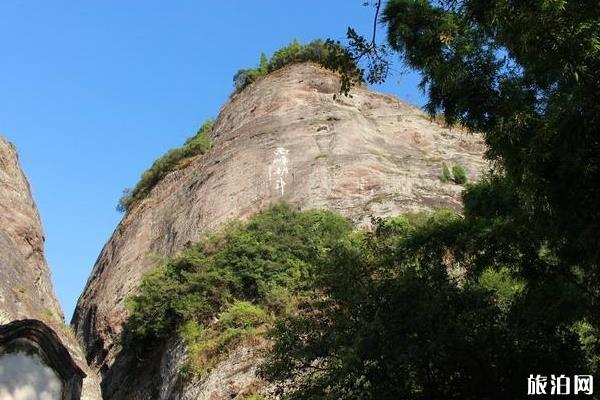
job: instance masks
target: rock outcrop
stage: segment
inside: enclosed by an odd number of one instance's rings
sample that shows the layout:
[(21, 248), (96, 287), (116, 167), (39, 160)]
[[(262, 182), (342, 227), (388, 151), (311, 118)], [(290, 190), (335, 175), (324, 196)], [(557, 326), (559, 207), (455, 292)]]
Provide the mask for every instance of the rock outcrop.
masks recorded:
[(295, 64), (275, 72), (248, 87), (223, 107), (211, 132), (213, 146), (207, 154), (195, 158), (163, 179), (144, 200), (137, 204), (126, 214), (101, 252), (79, 301), (72, 321), (78, 338), (84, 344), (87, 360), (103, 377), (103, 395), (105, 399), (148, 398), (240, 399), (256, 381), (253, 373), (261, 354), (242, 347), (201, 380), (182, 382), (178, 377), (178, 369), (186, 354), (176, 339), (156, 350), (141, 363), (126, 349), (119, 347), (117, 339), (127, 315), (125, 304), (127, 297), (135, 292), (144, 274), (157, 265), (162, 258), (172, 256), (197, 240), (202, 233), (216, 230), (230, 219), (247, 218), (257, 211), (282, 200), (304, 209), (327, 208), (345, 215), (359, 227), (368, 227), (372, 217), (395, 215), (410, 210), (449, 208), (459, 211), (461, 186), (440, 181), (443, 163), (464, 165), (470, 179), (477, 179), (485, 165), (482, 158), (483, 144), (479, 137), (456, 130), (449, 130), (433, 122), (417, 108), (390, 96), (377, 93), (364, 87), (354, 88), (352, 97), (332, 96), (340, 89), (337, 75), (312, 64)]
[[(57, 336), (47, 335), (47, 343), (53, 343), (57, 349), (65, 348), (83, 374), (88, 373), (89, 377), (84, 380), (84, 399), (99, 399), (100, 395), (98, 382), (93, 373), (89, 371), (81, 350), (69, 328), (64, 323), (64, 317), (54, 294), (50, 278), (50, 272), (44, 256), (44, 236), (39, 215), (31, 194), (30, 186), (18, 163), (18, 156), (12, 144), (0, 136), (0, 325), (7, 326), (12, 322), (20, 320), (36, 320), (47, 326), (50, 331), (55, 332)], [(4, 329), (3, 338), (14, 337), (12, 330)], [(45, 344), (43, 348), (53, 347)], [(33, 337), (42, 338), (42, 334)], [(23, 329), (24, 333), (32, 330)], [(23, 324), (12, 324), (16, 327)], [(59, 343), (53, 338), (59, 338)], [(65, 363), (71, 362), (66, 358)]]
[(0, 323), (6, 323), (16, 319), (30, 317), (40, 319), (52, 317), (63, 321), (63, 315), (52, 289), (49, 270), (44, 257), (44, 237), (40, 219), (32, 197), (29, 184), (19, 165), (16, 152), (12, 144), (0, 137), (0, 266), (0, 281), (2, 285), (0, 289)]

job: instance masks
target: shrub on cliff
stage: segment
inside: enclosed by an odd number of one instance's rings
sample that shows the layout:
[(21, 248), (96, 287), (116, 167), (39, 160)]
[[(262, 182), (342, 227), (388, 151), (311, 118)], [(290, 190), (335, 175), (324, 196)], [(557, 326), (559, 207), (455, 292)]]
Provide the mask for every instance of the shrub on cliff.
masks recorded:
[(455, 165), (452, 169), (452, 173), (454, 182), (458, 184), (463, 184), (467, 182), (467, 178), (465, 170), (463, 166), (459, 165)]
[[(330, 41), (315, 40), (303, 46), (298, 40), (294, 40), (292, 43), (278, 50), (268, 59), (264, 53), (261, 54), (261, 58), (259, 66), (255, 68), (243, 69), (239, 70), (233, 77), (235, 89), (234, 93), (239, 93), (248, 85), (265, 76), (292, 63), (305, 62), (313, 62), (331, 70), (336, 71), (341, 70), (343, 66), (347, 76), (352, 85), (362, 82), (363, 78), (362, 70), (356, 65), (347, 50), (338, 43)], [(342, 88), (342, 91), (347, 93), (347, 89)]]
[(150, 168), (143, 173), (140, 180), (133, 189), (125, 189), (121, 198), (117, 206), (118, 211), (123, 212), (128, 211), (132, 205), (145, 197), (166, 175), (182, 166), (186, 160), (192, 157), (206, 153), (210, 149), (211, 143), (208, 134), (213, 124), (213, 120), (206, 120), (195, 135), (187, 140), (182, 147), (170, 150), (160, 158), (156, 160)]
[(442, 182), (446, 183), (450, 181), (452, 178), (452, 176), (449, 168), (446, 163), (443, 163), (442, 170), (442, 174), (440, 178), (442, 181)]
[(224, 311), (210, 324), (202, 324), (192, 318), (179, 327), (179, 335), (186, 346), (188, 357), (187, 361), (181, 368), (181, 375), (185, 378), (202, 375), (208, 371), (219, 361), (228, 354), (229, 349), (243, 342), (254, 339), (255, 348), (260, 335), (265, 333), (266, 324), (270, 321), (270, 316), (263, 307), (244, 301), (235, 300), (232, 304), (225, 306)]
[(467, 177), (466, 172), (463, 166), (459, 164), (453, 166), (451, 172), (446, 163), (443, 163), (442, 168), (442, 173), (440, 177), (440, 180), (445, 183), (452, 181), (453, 182), (460, 185), (467, 183)]
[(326, 211), (296, 211), (286, 205), (278, 205), (267, 211), (258, 214), (245, 223), (232, 224), (220, 233), (209, 236), (147, 275), (143, 280), (138, 294), (129, 299), (131, 315), (125, 327), (124, 340), (128, 342), (163, 339), (169, 336), (184, 323), (191, 320), (203, 326), (209, 326), (212, 320), (220, 314), (221, 323), (227, 327), (244, 329), (264, 319), (263, 311), (252, 307), (257, 305), (274, 314), (282, 312), (281, 303), (310, 287), (314, 266), (327, 256), (334, 242), (351, 230), (350, 224), (339, 215)]

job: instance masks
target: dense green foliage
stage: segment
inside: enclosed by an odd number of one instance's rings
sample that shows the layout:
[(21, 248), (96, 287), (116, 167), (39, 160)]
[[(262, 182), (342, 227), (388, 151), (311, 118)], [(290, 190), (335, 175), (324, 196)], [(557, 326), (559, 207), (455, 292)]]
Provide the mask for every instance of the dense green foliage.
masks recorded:
[[(326, 211), (296, 211), (285, 205), (279, 205), (266, 212), (258, 214), (245, 224), (233, 224), (222, 232), (208, 237), (147, 275), (142, 282), (139, 294), (129, 300), (131, 314), (125, 326), (123, 340), (130, 345), (136, 343), (142, 348), (149, 343), (167, 338), (184, 325), (188, 343), (202, 341), (195, 353), (211, 352), (225, 342), (241, 337), (268, 319), (265, 313), (276, 315), (286, 313), (294, 303), (294, 298), (311, 287), (313, 270), (328, 253), (334, 242), (352, 229), (349, 223), (341, 217)], [(213, 324), (213, 319), (218, 316), (219, 323)]]
[[(313, 62), (332, 70), (337, 71), (343, 69), (348, 77), (346, 85), (362, 83), (362, 70), (358, 68), (345, 48), (339, 44), (329, 41), (315, 40), (303, 46), (298, 40), (294, 40), (292, 43), (278, 50), (272, 55), (270, 59), (262, 52), (259, 65), (257, 68), (243, 69), (239, 70), (233, 77), (235, 88), (235, 93), (242, 91), (246, 86), (267, 75), (290, 64), (300, 62)], [(347, 89), (343, 86), (340, 91), (347, 93)]]
[[(396, 219), (381, 223), (375, 233), (358, 235), (335, 247), (315, 282), (315, 294), (300, 306), (301, 313), (280, 319), (271, 335), (276, 344), (262, 371), (290, 399), (504, 399), (525, 397), (528, 374), (597, 374), (600, 355), (600, 253), (597, 240), (600, 235), (599, 188), (600, 174), (600, 23), (600, 2), (464, 0), (456, 1), (392, 0), (385, 3), (382, 22), (387, 26), (389, 46), (399, 53), (408, 66), (423, 75), (422, 87), (430, 98), (426, 108), (432, 116), (442, 114), (450, 125), (455, 123), (484, 135), (493, 169), (483, 181), (469, 186), (464, 196), (465, 218), (437, 215), (430, 220)], [(357, 40), (355, 31), (348, 33), (355, 54), (374, 54), (375, 41)], [(453, 176), (462, 180), (462, 172), (454, 170)], [(384, 1), (375, 1), (377, 10)]]
[(388, 1), (384, 14), (390, 45), (399, 52), (409, 66), (423, 73), (423, 86), (429, 97), (427, 108), (430, 113), (442, 112), (449, 123), (457, 122), (472, 130), (482, 132), (488, 146), (487, 155), (495, 164), (499, 176), (517, 192), (523, 223), (532, 227), (530, 235), (546, 240), (567, 275), (571, 265), (579, 265), (585, 275), (586, 291), (593, 295), (593, 309), (600, 307), (600, 254), (597, 243), (600, 232), (600, 213), (597, 206), (600, 202), (600, 143), (598, 136), (600, 121), (600, 26), (600, 2), (591, 0), (574, 2), (562, 1), (488, 1), (474, 0), (437, 2), (406, 0)]
[(131, 315), (124, 329), (125, 345), (145, 348), (178, 332), (186, 344), (190, 358), (182, 371), (183, 377), (202, 374), (211, 369), (232, 347), (249, 340), (254, 347), (267, 346), (262, 338), (268, 329), (274, 344), (260, 374), (275, 383), (285, 398), (294, 399), (501, 399), (521, 397), (524, 379), (530, 372), (580, 374), (597, 371), (597, 334), (586, 318), (586, 295), (580, 291), (581, 280), (565, 280), (544, 242), (526, 241), (528, 231), (510, 214), (515, 203), (514, 192), (499, 190), (492, 176), (479, 185), (470, 187), (465, 196), (465, 218), (447, 212), (409, 214), (376, 222), (374, 232), (352, 232), (346, 220), (329, 212), (297, 212), (282, 204), (252, 218), (249, 222), (233, 224), (219, 234), (210, 236), (145, 277), (139, 294), (130, 299)]
[[(489, 215), (474, 215), (474, 208), (467, 210), (470, 218), (460, 218), (450, 212), (439, 212), (430, 216), (421, 214), (401, 216), (380, 222), (374, 233), (356, 233), (339, 241), (316, 275), (314, 294), (299, 306), (300, 313), (280, 319), (271, 334), (275, 345), (262, 370), (263, 376), (276, 383), (287, 399), (498, 399), (521, 398), (530, 372), (549, 374), (553, 371), (569, 374), (590, 372), (593, 367), (582, 347), (580, 323), (585, 320), (585, 295), (577, 288), (581, 281), (570, 282), (553, 269), (553, 260), (545, 255), (541, 243), (526, 243), (521, 235), (527, 234), (512, 219), (505, 216), (506, 208), (488, 209)], [(471, 204), (490, 199), (470, 198)], [(525, 277), (538, 275), (537, 279), (529, 280)]]
[(173, 171), (184, 166), (186, 161), (195, 156), (206, 153), (210, 148), (211, 144), (208, 134), (213, 124), (213, 120), (206, 120), (194, 136), (188, 139), (182, 147), (170, 150), (164, 155), (153, 163), (151, 167), (143, 173), (140, 180), (133, 189), (128, 189), (124, 190), (123, 196), (118, 203), (117, 210), (123, 212), (129, 210), (132, 205), (146, 197), (151, 190), (168, 174)]

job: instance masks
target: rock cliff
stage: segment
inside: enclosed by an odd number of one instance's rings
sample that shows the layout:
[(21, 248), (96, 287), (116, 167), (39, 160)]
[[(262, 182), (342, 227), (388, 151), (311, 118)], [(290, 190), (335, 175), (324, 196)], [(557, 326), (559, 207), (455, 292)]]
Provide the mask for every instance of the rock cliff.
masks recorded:
[(122, 220), (101, 252), (79, 301), (72, 321), (78, 339), (84, 345), (87, 360), (103, 377), (103, 396), (107, 399), (137, 398), (242, 399), (250, 386), (257, 385), (254, 373), (260, 353), (250, 348), (239, 348), (202, 380), (182, 382), (178, 376), (178, 367), (186, 355), (176, 338), (159, 348), (142, 363), (117, 343), (121, 327), (127, 316), (125, 304), (127, 297), (135, 292), (143, 275), (160, 262), (161, 258), (172, 256), (198, 239), (200, 234), (218, 229), (228, 220), (247, 217), (281, 199), (304, 209), (327, 208), (345, 215), (359, 227), (368, 227), (372, 217), (395, 215), (405, 211), (449, 208), (459, 211), (461, 186), (440, 181), (443, 163), (464, 165), (469, 179), (477, 179), (485, 165), (482, 159), (483, 143), (478, 137), (456, 130), (449, 130), (433, 122), (418, 109), (395, 98), (361, 87), (353, 89), (351, 97), (332, 96), (340, 89), (337, 75), (307, 62), (288, 66), (251, 85), (230, 100), (222, 109), (211, 132), (212, 148), (206, 155), (196, 157), (164, 178), (144, 200), (132, 207)]
[(39, 216), (31, 194), (30, 186), (19, 165), (16, 151), (10, 143), (0, 137), (0, 262), (3, 267), (0, 271), (0, 305), (0, 323), (6, 323), (18, 318), (33, 317), (38, 319), (53, 317), (63, 320), (62, 312), (51, 287), (50, 272), (44, 257), (44, 236)]
[[(84, 380), (84, 399), (99, 399), (100, 394), (97, 380), (93, 373), (88, 370), (81, 349), (69, 329), (64, 323), (63, 314), (54, 294), (50, 278), (50, 272), (44, 256), (44, 236), (39, 215), (32, 197), (30, 186), (19, 165), (17, 153), (12, 144), (0, 136), (0, 325), (4, 326), (16, 320), (34, 320), (41, 321), (55, 332), (60, 341), (57, 345), (64, 346), (79, 368), (90, 376)], [(7, 330), (6, 335), (10, 336), (13, 332)]]

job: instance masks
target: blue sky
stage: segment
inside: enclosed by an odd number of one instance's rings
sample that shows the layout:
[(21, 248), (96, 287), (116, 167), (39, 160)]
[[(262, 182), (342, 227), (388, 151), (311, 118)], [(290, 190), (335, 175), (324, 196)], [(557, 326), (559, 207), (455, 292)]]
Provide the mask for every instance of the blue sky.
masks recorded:
[[(46, 253), (53, 275), (53, 284), (68, 321), (97, 256), (121, 218), (115, 207), (123, 188), (135, 185), (141, 173), (157, 158), (170, 148), (179, 146), (208, 118), (214, 117), (232, 90), (232, 76), (238, 69), (257, 65), (261, 50), (269, 54), (296, 38), (303, 42), (319, 38), (344, 39), (347, 25), (368, 34), (372, 23), (372, 9), (362, 6), (363, 0), (244, 1), (240, 0), (206, 1), (33, 1), (3, 0), (0, 4), (0, 133), (18, 146), (22, 165), (31, 183), (46, 233)], [(396, 73), (378, 89), (419, 105), (423, 105), (423, 97), (416, 88), (419, 79), (414, 75)]]

